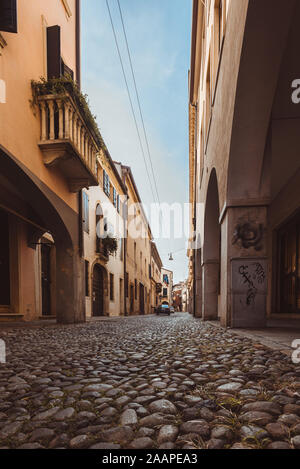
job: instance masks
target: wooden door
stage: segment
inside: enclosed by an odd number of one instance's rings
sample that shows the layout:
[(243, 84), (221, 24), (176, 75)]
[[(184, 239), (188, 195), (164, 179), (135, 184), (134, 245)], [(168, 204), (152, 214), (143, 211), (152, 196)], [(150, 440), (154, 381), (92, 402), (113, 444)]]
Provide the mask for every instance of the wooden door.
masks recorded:
[(280, 231), (280, 239), (279, 243), (280, 249), (280, 264), (279, 268), (280, 286), (280, 310), (277, 312), (286, 313), (300, 313), (300, 214)]
[(144, 285), (140, 284), (140, 312), (142, 315), (145, 314), (145, 298), (144, 289)]
[(99, 317), (104, 315), (104, 282), (103, 271), (100, 266), (95, 266), (93, 274), (93, 316)]
[(130, 314), (133, 314), (134, 312), (134, 288), (132, 284), (130, 287)]
[(8, 215), (6, 212), (0, 211), (0, 267), (0, 306), (10, 306), (10, 267), (9, 244), (9, 224)]

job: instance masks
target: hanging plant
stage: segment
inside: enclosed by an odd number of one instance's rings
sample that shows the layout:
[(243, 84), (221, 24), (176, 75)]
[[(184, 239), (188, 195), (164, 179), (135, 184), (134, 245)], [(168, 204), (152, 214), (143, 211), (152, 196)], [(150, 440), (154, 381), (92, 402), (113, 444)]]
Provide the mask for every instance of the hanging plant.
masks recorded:
[(112, 255), (117, 252), (118, 248), (118, 242), (116, 238), (109, 236), (108, 236), (104, 238), (103, 237), (102, 242), (104, 249), (107, 253), (107, 255)]

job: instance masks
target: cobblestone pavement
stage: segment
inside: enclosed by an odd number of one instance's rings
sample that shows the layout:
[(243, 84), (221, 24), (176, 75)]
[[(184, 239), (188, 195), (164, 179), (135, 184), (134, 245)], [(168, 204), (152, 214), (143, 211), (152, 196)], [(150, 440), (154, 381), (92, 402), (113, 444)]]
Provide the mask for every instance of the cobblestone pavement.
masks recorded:
[(6, 341), (8, 350), (7, 363), (0, 365), (0, 448), (108, 448), (165, 448), (212, 448), (300, 448), (300, 367), (292, 364), (289, 357), (219, 328), (201, 322), (186, 314), (177, 313), (171, 317), (139, 317), (104, 321), (74, 326), (56, 326), (0, 331), (0, 337)]

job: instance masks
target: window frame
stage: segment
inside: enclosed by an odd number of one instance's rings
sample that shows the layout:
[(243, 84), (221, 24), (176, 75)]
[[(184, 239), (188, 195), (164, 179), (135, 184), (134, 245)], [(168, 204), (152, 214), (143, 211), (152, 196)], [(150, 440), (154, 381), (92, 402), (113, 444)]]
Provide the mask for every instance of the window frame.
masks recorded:
[(90, 230), (89, 215), (89, 197), (87, 193), (88, 192), (83, 191), (82, 194), (82, 221), (83, 231), (89, 234)]
[(110, 197), (110, 179), (108, 174), (104, 169), (103, 172), (103, 190), (107, 197)]

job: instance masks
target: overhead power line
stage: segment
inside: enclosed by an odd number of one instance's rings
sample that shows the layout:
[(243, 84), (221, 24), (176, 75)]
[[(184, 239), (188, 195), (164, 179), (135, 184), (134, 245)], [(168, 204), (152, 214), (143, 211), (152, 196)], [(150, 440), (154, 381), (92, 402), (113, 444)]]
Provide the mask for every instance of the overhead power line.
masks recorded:
[(127, 92), (134, 121), (142, 153), (149, 182), (154, 202), (156, 197), (155, 196), (151, 179), (146, 159), (145, 152), (143, 146), (141, 137), (133, 104), (126, 74), (121, 53), (112, 16), (108, 0), (106, 0), (106, 3), (109, 15), (113, 33), (120, 62)]
[(141, 121), (142, 123), (143, 131), (147, 148), (148, 155), (153, 178), (155, 186), (156, 193), (159, 204), (160, 204), (160, 200), (157, 183), (154, 171), (150, 148), (147, 134), (143, 115), (141, 105), (139, 94), (136, 81), (134, 69), (129, 45), (125, 26), (121, 6), (119, 0), (117, 0), (121, 19), (124, 34), (129, 61), (132, 75), (134, 84), (135, 91), (138, 104)]

